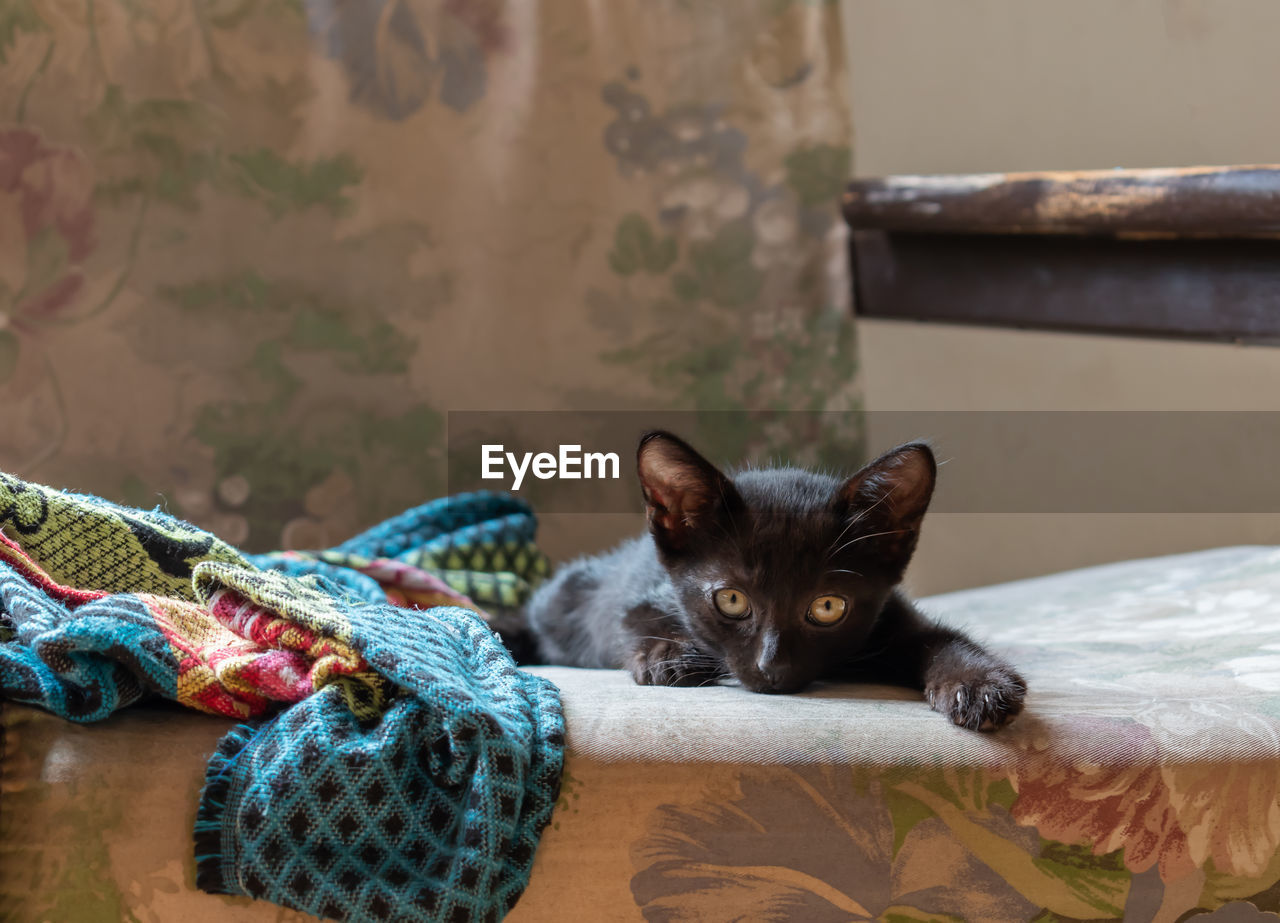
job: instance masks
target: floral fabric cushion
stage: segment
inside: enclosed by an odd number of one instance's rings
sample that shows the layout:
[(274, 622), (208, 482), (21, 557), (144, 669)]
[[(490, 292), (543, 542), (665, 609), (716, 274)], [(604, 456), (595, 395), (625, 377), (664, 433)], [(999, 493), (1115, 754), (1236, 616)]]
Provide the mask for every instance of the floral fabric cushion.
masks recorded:
[[(796, 696), (759, 696), (734, 687), (691, 689), (636, 687), (623, 672), (543, 668), (536, 671), (561, 686), (566, 715), (568, 755), (561, 800), (539, 850), (530, 886), (509, 919), (676, 920), (782, 919), (1262, 921), (1280, 909), (1280, 548), (1234, 548), (1109, 566), (936, 597), (925, 607), (984, 636), (1022, 667), (1031, 687), (1027, 711), (1006, 731), (984, 736), (953, 728), (906, 689), (826, 685)], [(137, 707), (94, 727), (79, 727), (9, 704), (4, 707), (3, 809), (0, 813), (0, 915), (15, 919), (243, 921), (302, 919), (271, 905), (195, 892), (190, 832), (205, 759), (226, 726), (217, 719), (154, 707)]]

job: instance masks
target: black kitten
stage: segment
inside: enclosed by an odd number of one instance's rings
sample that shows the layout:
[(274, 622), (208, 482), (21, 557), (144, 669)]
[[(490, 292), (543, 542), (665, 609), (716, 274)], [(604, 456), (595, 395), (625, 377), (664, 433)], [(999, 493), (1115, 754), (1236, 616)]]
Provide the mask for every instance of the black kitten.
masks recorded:
[(753, 692), (794, 693), (818, 678), (875, 681), (923, 689), (929, 704), (959, 726), (979, 730), (997, 729), (1021, 712), (1026, 686), (1014, 668), (961, 633), (930, 621), (896, 588), (913, 553), (935, 482), (936, 466), (929, 447), (914, 442), (888, 452), (845, 481), (792, 468), (746, 471), (727, 478), (678, 437), (659, 431), (643, 437), (638, 450), (638, 469), (651, 535), (627, 542), (612, 552), (566, 565), (531, 598), (527, 613), (544, 662), (596, 668), (628, 667), (639, 684), (702, 685), (732, 676)]

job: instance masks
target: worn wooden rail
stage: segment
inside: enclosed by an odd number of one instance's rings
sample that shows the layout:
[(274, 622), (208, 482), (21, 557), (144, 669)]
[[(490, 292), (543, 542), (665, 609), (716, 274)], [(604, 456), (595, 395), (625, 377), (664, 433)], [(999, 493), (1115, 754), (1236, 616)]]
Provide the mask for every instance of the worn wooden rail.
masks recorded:
[(864, 316), (1132, 334), (1266, 342), (1280, 341), (1280, 165), (1062, 173), (891, 177), (853, 181), (844, 196), (843, 210), (851, 229), (855, 309)]

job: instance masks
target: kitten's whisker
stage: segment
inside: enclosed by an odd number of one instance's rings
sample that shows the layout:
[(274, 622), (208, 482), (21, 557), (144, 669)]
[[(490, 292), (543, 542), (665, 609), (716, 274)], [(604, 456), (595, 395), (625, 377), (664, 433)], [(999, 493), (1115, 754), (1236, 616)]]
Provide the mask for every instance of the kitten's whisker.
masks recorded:
[(651, 669), (660, 670), (669, 667), (682, 666), (692, 668), (685, 671), (685, 675), (692, 675), (704, 673), (712, 674), (717, 678), (722, 675), (709, 668), (717, 666), (713, 663), (702, 664), (698, 663), (691, 663), (685, 658), (674, 658), (660, 661), (648, 665)]
[(878, 537), (889, 535), (906, 533), (911, 530), (903, 529), (898, 530), (892, 530), (873, 533), (856, 537), (847, 542), (833, 553), (837, 554), (856, 543)]
[[(834, 546), (847, 533), (848, 529), (859, 522), (868, 515), (878, 506), (888, 500), (893, 493), (897, 489), (896, 486), (884, 494), (874, 503), (862, 510), (861, 509), (832, 544)], [(848, 544), (841, 546), (833, 551), (829, 551), (825, 559), (829, 560), (849, 545)]]
[(832, 574), (844, 573), (859, 577), (865, 576), (860, 573), (849, 569), (829, 569), (824, 574), (824, 576)]
[[(862, 516), (861, 512), (856, 516), (851, 518), (842, 531), (831, 544), (829, 547), (834, 547), (837, 543), (841, 541), (851, 528), (856, 525)], [(828, 558), (831, 556), (828, 553)]]

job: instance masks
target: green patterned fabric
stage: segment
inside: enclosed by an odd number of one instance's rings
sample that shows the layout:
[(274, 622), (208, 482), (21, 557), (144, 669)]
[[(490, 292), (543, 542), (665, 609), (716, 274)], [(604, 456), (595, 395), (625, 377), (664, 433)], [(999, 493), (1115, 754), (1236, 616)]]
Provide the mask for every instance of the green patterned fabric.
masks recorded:
[(192, 566), (201, 561), (221, 562), (242, 568), (249, 565), (241, 553), (217, 537), (162, 513), (122, 507), (97, 497), (61, 491), (0, 473), (0, 530), (9, 530), (22, 548), (58, 583), (81, 589), (112, 593), (143, 592), (193, 601)]
[[(858, 450), (858, 392), (840, 192), (850, 168), (851, 126), (838, 4), (797, 0), (518, 3), (513, 0), (140, 0), (131, 3), (6, 0), (0, 14), (0, 469), (149, 509), (157, 504), (245, 549), (324, 548), (427, 497), (449, 494), (443, 442), (449, 410), (669, 409), (750, 411), (700, 445), (717, 458), (765, 457), (802, 444), (813, 462), (848, 467)], [(842, 411), (817, 430), (798, 418), (769, 419), (778, 410)]]

